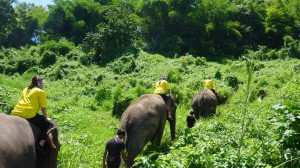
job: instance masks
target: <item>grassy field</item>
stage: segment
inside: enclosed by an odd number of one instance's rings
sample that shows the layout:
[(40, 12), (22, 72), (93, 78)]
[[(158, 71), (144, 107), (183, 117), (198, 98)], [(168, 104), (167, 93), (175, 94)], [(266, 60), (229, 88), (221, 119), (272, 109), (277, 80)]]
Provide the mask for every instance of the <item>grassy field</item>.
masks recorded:
[[(298, 59), (281, 59), (269, 61), (253, 61), (253, 72), (247, 72), (247, 60), (233, 60), (225, 59), (218, 62), (211, 62), (201, 57), (194, 58), (188, 55), (173, 59), (169, 59), (162, 56), (141, 52), (137, 57), (129, 56), (120, 58), (104, 67), (94, 66), (84, 66), (75, 61), (66, 62), (62, 61), (43, 69), (37, 68), (30, 69), (23, 74), (6, 75), (0, 74), (0, 110), (8, 114), (17, 102), (23, 88), (29, 84), (32, 75), (42, 75), (45, 79), (45, 89), (48, 100), (47, 104), (49, 116), (57, 121), (60, 131), (60, 139), (62, 146), (59, 156), (59, 168), (94, 168), (102, 166), (102, 154), (106, 142), (115, 135), (116, 130), (120, 127), (120, 115), (130, 103), (142, 94), (153, 92), (155, 83), (163, 73), (167, 76), (171, 85), (172, 93), (176, 94), (178, 107), (177, 111), (176, 140), (171, 143), (168, 123), (166, 126), (161, 147), (149, 145), (137, 160), (139, 167), (235, 167), (273, 167), (279, 165), (285, 161), (291, 159), (289, 154), (286, 159), (277, 138), (278, 130), (272, 122), (279, 114), (271, 106), (283, 104), (288, 98), (297, 104), (299, 95), (300, 64)], [(222, 101), (217, 110), (217, 116), (209, 119), (198, 119), (196, 126), (191, 130), (186, 128), (186, 117), (191, 108), (191, 102), (192, 96), (203, 89), (203, 82), (207, 76), (212, 76), (215, 81), (215, 88), (219, 93)], [(258, 101), (257, 93), (262, 89), (266, 91), (266, 96), (262, 101)]]

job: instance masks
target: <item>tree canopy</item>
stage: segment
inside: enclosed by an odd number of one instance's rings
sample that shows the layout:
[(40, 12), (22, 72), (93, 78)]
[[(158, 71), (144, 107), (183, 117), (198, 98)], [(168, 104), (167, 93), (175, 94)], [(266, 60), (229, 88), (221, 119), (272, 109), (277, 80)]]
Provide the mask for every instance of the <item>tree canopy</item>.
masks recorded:
[(171, 58), (177, 55), (191, 54), (195, 56), (216, 57), (229, 55), (237, 57), (243, 54), (249, 49), (256, 49), (260, 46), (265, 46), (272, 49), (280, 49), (284, 44), (284, 37), (289, 36), (295, 39), (299, 39), (300, 29), (300, 2), (296, 0), (265, 0), (261, 1), (243, 0), (232, 1), (228, 0), (140, 0), (136, 1), (130, 0), (56, 0), (53, 5), (49, 5), (47, 9), (33, 4), (17, 3), (13, 0), (1, 0), (0, 15), (0, 45), (6, 47), (13, 47), (17, 48), (28, 45), (36, 45), (52, 40), (59, 41), (62, 37), (77, 45), (82, 45), (85, 51), (90, 54), (94, 61), (100, 63), (110, 61), (117, 57), (119, 53), (141, 49), (153, 53), (159, 53)]

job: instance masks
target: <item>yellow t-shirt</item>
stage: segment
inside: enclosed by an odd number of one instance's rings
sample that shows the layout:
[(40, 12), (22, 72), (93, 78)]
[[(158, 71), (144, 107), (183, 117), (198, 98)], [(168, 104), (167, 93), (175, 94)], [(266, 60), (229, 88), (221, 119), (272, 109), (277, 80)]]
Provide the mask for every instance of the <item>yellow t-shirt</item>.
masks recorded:
[(208, 79), (206, 80), (205, 81), (205, 88), (209, 89), (213, 89), (213, 80), (212, 79)]
[(40, 108), (46, 108), (46, 93), (41, 89), (37, 87), (32, 87), (34, 88), (30, 89), (28, 87), (24, 89), (18, 103), (17, 104), (12, 111), (12, 115), (21, 117), (27, 119), (34, 117), (38, 112), (39, 112)]
[(165, 80), (161, 80), (157, 82), (156, 85), (154, 94), (167, 94), (167, 90), (171, 89), (170, 88), (168, 82)]

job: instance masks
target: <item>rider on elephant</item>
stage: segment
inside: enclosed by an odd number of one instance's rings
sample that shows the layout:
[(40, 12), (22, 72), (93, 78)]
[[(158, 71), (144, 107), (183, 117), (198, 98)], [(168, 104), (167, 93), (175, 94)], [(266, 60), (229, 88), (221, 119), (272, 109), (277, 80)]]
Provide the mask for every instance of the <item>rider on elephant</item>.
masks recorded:
[(218, 101), (219, 99), (219, 97), (217, 93), (213, 87), (213, 79), (211, 79), (210, 75), (205, 81), (205, 87), (203, 88), (208, 89), (209, 89), (216, 95), (217, 99)]
[[(167, 97), (167, 93), (169, 95), (171, 94), (170, 87), (167, 81), (167, 79), (165, 75), (162, 75), (159, 81), (156, 82), (156, 84), (154, 94), (158, 94), (163, 98), (164, 102), (168, 102), (167, 101), (169, 97), (168, 95)], [(168, 119), (171, 119), (172, 121), (172, 118), (169, 113), (168, 111)]]
[[(54, 143), (53, 140), (53, 136), (50, 131), (56, 127), (49, 121), (47, 117), (46, 102), (46, 94), (43, 89), (44, 85), (44, 81), (42, 77), (32, 76), (32, 81), (29, 86), (24, 89), (18, 103), (17, 104), (12, 111), (11, 115), (18, 116), (24, 118), (35, 125), (40, 128), (42, 132), (42, 136), (41, 139), (42, 139), (37, 147), (38, 148), (42, 147), (45, 145), (46, 139), (52, 149), (57, 150), (57, 148)], [(41, 110), (43, 115), (38, 114), (38, 113), (41, 108)]]

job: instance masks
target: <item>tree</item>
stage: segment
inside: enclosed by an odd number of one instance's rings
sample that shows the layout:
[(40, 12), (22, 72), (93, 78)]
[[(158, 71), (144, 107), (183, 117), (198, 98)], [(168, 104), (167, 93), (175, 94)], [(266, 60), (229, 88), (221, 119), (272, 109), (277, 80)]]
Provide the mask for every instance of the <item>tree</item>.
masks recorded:
[(135, 19), (136, 17), (130, 9), (126, 4), (112, 4), (105, 13), (105, 22), (100, 23), (97, 27), (96, 33), (88, 33), (83, 43), (83, 47), (86, 52), (93, 52), (93, 61), (100, 63), (106, 63), (112, 60), (117, 57), (118, 52), (123, 51), (131, 47), (136, 41), (139, 37), (139, 34), (137, 30), (137, 23)]
[(294, 38), (299, 38), (300, 30), (300, 17), (299, 19), (300, 2), (298, 1), (290, 0), (292, 1), (276, 0), (273, 4), (269, 6), (266, 10), (267, 11), (264, 23), (265, 25), (265, 29), (268, 36), (268, 40), (269, 44), (268, 46), (276, 48), (279, 48), (283, 46), (283, 37), (287, 35), (289, 35), (293, 37)]
[(4, 45), (7, 38), (10, 33), (12, 28), (16, 21), (14, 10), (12, 4), (13, 2), (14, 4), (15, 0), (1, 0), (0, 3), (0, 45)]
[(35, 44), (37, 43), (38, 33), (41, 31), (42, 27), (44, 21), (46, 16), (46, 12), (44, 8), (42, 7), (37, 7), (33, 4), (28, 4), (24, 2), (22, 3), (17, 3), (16, 7), (14, 8), (17, 21), (11, 32), (8, 37), (7, 44), (13, 47), (18, 47), (23, 46), (29, 44)]

